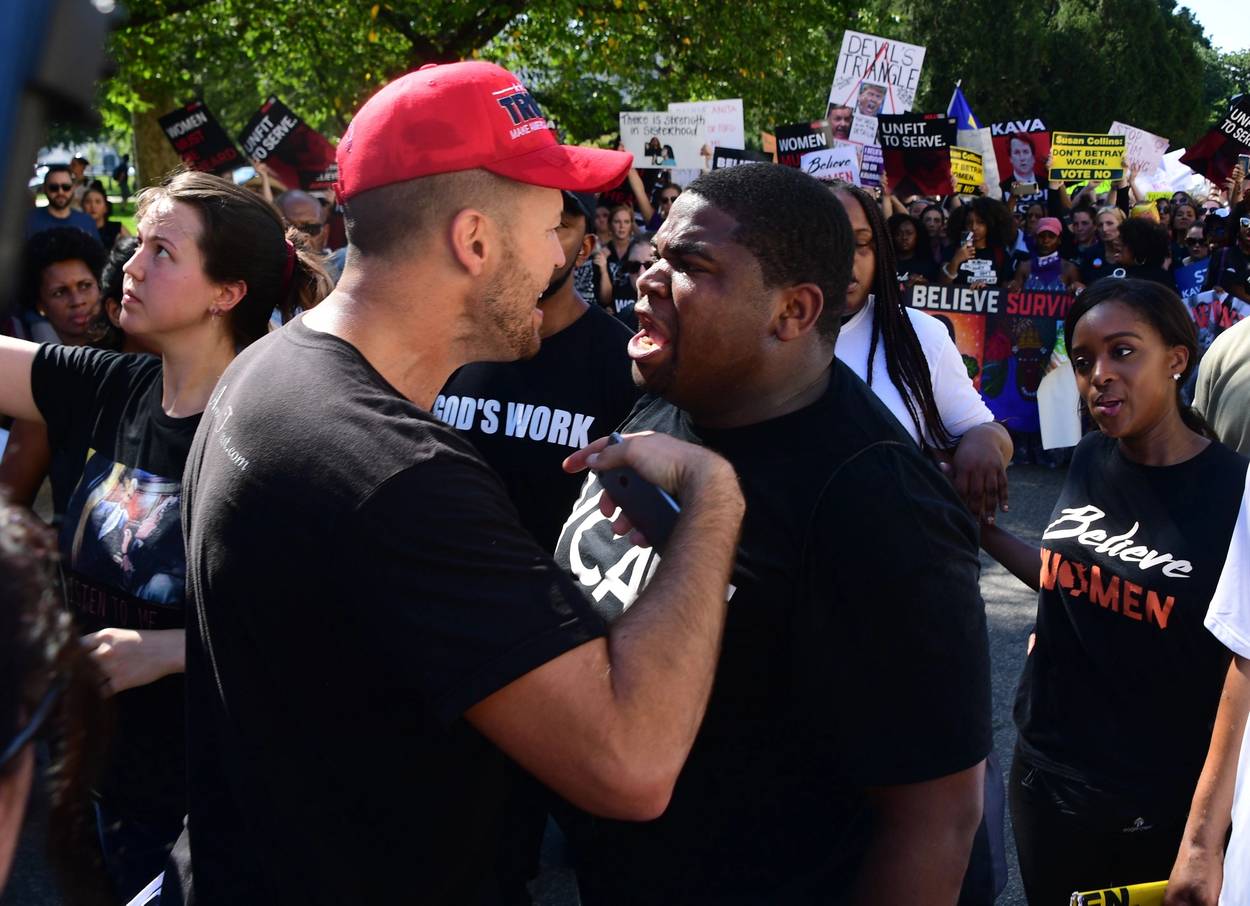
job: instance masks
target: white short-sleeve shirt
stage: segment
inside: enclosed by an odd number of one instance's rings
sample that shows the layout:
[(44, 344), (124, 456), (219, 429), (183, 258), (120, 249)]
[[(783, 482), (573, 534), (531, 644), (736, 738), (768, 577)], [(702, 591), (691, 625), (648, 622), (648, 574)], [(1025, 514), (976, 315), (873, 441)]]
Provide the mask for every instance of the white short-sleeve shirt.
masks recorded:
[[(1243, 658), (1250, 658), (1250, 477), (1248, 479), (1229, 547), (1229, 551), (1205, 620), (1206, 627), (1235, 654)], [(1250, 906), (1250, 723), (1240, 748), (1232, 811), (1232, 834), (1225, 854), (1223, 883), (1219, 903), (1223, 906)]]
[[(960, 354), (944, 325), (934, 317), (905, 307), (917, 335), (930, 372), (935, 402), (947, 430), (953, 437), (958, 438), (975, 426), (993, 420), (993, 416), (975, 388)], [(835, 348), (835, 356), (867, 383), (867, 365), (875, 300), (871, 295), (861, 309), (842, 326)], [(873, 363), (873, 376), (870, 387), (918, 444), (920, 438), (899, 390), (889, 377), (883, 344), (879, 341)], [(927, 440), (931, 440), (931, 430), (926, 430)]]

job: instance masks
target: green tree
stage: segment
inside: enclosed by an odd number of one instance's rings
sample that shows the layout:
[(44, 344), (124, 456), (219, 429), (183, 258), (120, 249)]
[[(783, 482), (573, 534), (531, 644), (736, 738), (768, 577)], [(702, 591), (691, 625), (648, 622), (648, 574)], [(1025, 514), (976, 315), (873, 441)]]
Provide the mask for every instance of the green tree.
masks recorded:
[(1246, 85), (1247, 56), (1215, 54), (1193, 17), (1172, 0), (1034, 0), (1026, 5), (970, 0), (956, 7), (938, 0), (764, 0), (736, 5), (717, 0), (500, 0), (473, 5), (462, 0), (402, 0), (373, 4), (340, 0), (133, 0), (130, 22), (111, 37), (118, 72), (101, 87), (101, 109), (107, 128), (134, 131), (139, 167), (150, 181), (173, 160), (154, 118), (195, 96), (202, 97), (231, 133), (237, 133), (267, 95), (277, 94), (315, 128), (337, 137), (361, 101), (391, 78), (422, 63), (478, 56), (499, 61), (521, 74), (568, 141), (609, 141), (620, 109), (659, 109), (671, 101), (742, 97), (751, 141), (759, 129), (822, 115), (844, 29), (852, 28), (927, 46), (918, 110), (944, 110), (956, 80), (961, 79), (976, 112), (985, 121), (1040, 115), (1054, 128), (1102, 132), (1117, 118), (1186, 144), (1204, 130), (1211, 110)]
[(748, 136), (777, 125), (823, 115), (844, 28), (874, 28), (880, 23), (873, 12), (845, 0), (759, 0), (741, 5), (707, 0), (635, 0), (549, 0), (533, 4), (483, 50), (483, 54), (523, 73), (536, 97), (570, 140), (588, 140), (614, 133), (620, 109), (664, 109), (668, 102), (736, 97), (743, 98)]
[(945, 110), (956, 80), (960, 79), (977, 116), (984, 122), (1041, 116), (1050, 128), (1074, 131), (1103, 132), (1117, 119), (1170, 138), (1174, 144), (1185, 144), (1205, 128), (1207, 112), (1203, 97), (1203, 50), (1207, 40), (1188, 10), (1176, 10), (1174, 0), (1045, 0), (1007, 5), (989, 0), (967, 0), (957, 8), (931, 0), (886, 0), (896, 37), (928, 46), (920, 102), (926, 110)]

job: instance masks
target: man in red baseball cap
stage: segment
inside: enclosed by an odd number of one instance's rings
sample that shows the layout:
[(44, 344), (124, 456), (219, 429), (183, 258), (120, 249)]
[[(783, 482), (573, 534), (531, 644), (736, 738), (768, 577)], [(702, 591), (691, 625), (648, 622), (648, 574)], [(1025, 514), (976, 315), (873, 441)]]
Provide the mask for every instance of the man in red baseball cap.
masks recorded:
[(717, 455), (659, 434), (593, 443), (569, 457), (568, 469), (630, 467), (680, 500), (682, 508), (660, 566), (631, 612), (609, 629), (521, 523), (500, 481), (463, 438), (427, 412), (451, 372), (468, 361), (511, 361), (537, 350), (540, 295), (565, 257), (556, 235), (564, 190), (591, 191), (617, 183), (630, 164), (628, 155), (559, 145), (531, 96), (511, 73), (489, 63), (470, 62), (423, 68), (389, 84), (363, 106), (339, 144), (338, 161), (349, 248), (341, 281), (323, 303), (244, 351), (219, 382), (188, 459), (183, 512), (188, 564), (189, 823), (165, 897), (191, 894), (201, 903), (491, 902), (496, 893), (490, 864), (504, 792), (505, 753), (563, 796), (593, 812), (637, 821), (662, 812), (707, 704), (723, 624), (729, 570), (743, 506), (734, 471)]

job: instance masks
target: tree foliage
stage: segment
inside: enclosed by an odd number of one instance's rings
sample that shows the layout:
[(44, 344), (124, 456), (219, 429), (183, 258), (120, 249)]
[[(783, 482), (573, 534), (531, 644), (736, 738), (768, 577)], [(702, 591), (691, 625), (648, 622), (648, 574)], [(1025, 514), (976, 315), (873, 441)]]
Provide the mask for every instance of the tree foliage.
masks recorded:
[(108, 130), (160, 137), (151, 127), (141, 133), (138, 118), (158, 114), (199, 95), (232, 133), (237, 133), (267, 95), (276, 93), (314, 127), (333, 137), (340, 134), (359, 103), (389, 79), (422, 63), (482, 55), (519, 71), (569, 141), (606, 140), (615, 132), (618, 110), (663, 108), (669, 101), (743, 97), (749, 135), (773, 125), (822, 115), (844, 28), (854, 28), (927, 46), (918, 107), (943, 110), (958, 78), (983, 121), (1042, 115), (1053, 128), (1101, 132), (1116, 118), (1167, 136), (1177, 145), (1194, 139), (1229, 96), (1246, 87), (1250, 53), (1217, 54), (1189, 13), (1170, 0), (1034, 0), (1026, 4), (971, 0), (955, 5), (935, 0), (762, 0), (738, 5), (716, 0), (496, 0), (475, 4), (457, 0), (398, 0), (373, 4), (347, 0), (132, 0), (129, 21), (110, 39), (117, 72), (101, 86), (100, 109)]

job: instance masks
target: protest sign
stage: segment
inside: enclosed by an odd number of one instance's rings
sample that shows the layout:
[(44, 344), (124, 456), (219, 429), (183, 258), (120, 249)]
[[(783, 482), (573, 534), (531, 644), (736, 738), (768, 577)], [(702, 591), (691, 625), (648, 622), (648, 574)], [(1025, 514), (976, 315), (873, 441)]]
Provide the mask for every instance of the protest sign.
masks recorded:
[(866, 188), (876, 188), (881, 186), (884, 167), (884, 159), (882, 150), (880, 146), (875, 144), (862, 146), (860, 157), (860, 185)]
[(1108, 135), (1124, 135), (1126, 142), (1125, 157), (1128, 165), (1144, 173), (1154, 172), (1160, 165), (1169, 143), (1168, 139), (1121, 122), (1115, 121), (1108, 130)]
[(314, 190), (331, 188), (337, 179), (334, 146), (323, 136), (311, 128), (274, 96), (270, 96), (245, 127), (239, 139), (245, 155), (255, 161), (264, 163), (278, 180), (288, 188)]
[(688, 113), (702, 113), (705, 121), (703, 137), (705, 143), (713, 147), (742, 148), (745, 144), (744, 116), (742, 98), (698, 102), (683, 102), (671, 103), (667, 106), (670, 112)]
[(706, 169), (710, 166), (711, 148), (704, 140), (705, 116), (701, 111), (641, 111), (643, 112), (620, 112), (620, 126), (621, 140), (625, 150), (633, 154), (636, 168), (643, 169), (669, 168)]
[(201, 100), (197, 99), (183, 107), (159, 117), (159, 124), (180, 157), (191, 169), (219, 174), (231, 171), (247, 163), (239, 153), (228, 135)]
[(858, 154), (856, 146), (845, 143), (837, 143), (834, 148), (806, 153), (800, 158), (800, 169), (812, 176), (823, 181), (841, 181), (859, 185), (859, 171)]
[(1051, 153), (1051, 137), (1040, 117), (1033, 117), (990, 124), (991, 137), (999, 179), (998, 186), (1003, 198), (1009, 197), (1015, 184), (1038, 186), (1035, 191), (1022, 193), (1018, 201), (1025, 206), (1035, 200), (1043, 200), (1047, 176), (1045, 168), (1046, 156)]
[(1206, 176), (1210, 181), (1219, 185), (1227, 179), (1237, 162), (1238, 155), (1250, 152), (1250, 95), (1242, 95), (1230, 108), (1226, 116), (1199, 141), (1179, 158), (1179, 162)]
[(992, 134), (990, 127), (986, 127), (978, 129), (957, 129), (955, 145), (979, 153), (982, 159), (983, 183), (990, 188), (991, 192), (998, 186), (1000, 179), (995, 150), (993, 145)]
[(1126, 146), (1125, 135), (1116, 135), (1055, 132), (1052, 136), (1050, 179), (1067, 181), (1118, 180), (1123, 177), (1123, 162)]
[(802, 156), (812, 151), (825, 150), (833, 147), (834, 140), (830, 124), (825, 120), (817, 120), (809, 122), (784, 125), (775, 128), (777, 158), (779, 163), (800, 169)]
[(884, 156), (884, 167), (891, 181), (893, 191), (900, 196), (915, 194), (930, 195), (949, 195), (951, 174), (949, 148), (953, 144), (956, 130), (955, 120), (942, 114), (900, 114), (879, 116), (878, 137)]
[(950, 160), (951, 174), (955, 181), (955, 192), (959, 194), (970, 194), (978, 190), (984, 180), (984, 175), (981, 155), (975, 151), (959, 147), (953, 146), (950, 149)]
[(722, 148), (718, 146), (713, 150), (712, 163), (712, 169), (721, 169), (748, 163), (765, 162), (772, 162), (773, 158), (770, 154), (749, 150), (730, 148)]
[(776, 138), (774, 134), (762, 131), (760, 132), (761, 143), (761, 148), (764, 153), (769, 154), (774, 161), (776, 160), (777, 148)]
[(947, 325), (979, 392), (996, 418), (1015, 431), (1038, 431), (1040, 427), (1037, 406), (1037, 392), (1056, 340), (1061, 322), (1076, 298), (1072, 294), (1041, 291), (1011, 291), (995, 288), (976, 289), (944, 286), (915, 286), (908, 293), (909, 306), (938, 317)]
[(1206, 277), (1210, 260), (1208, 258), (1192, 262), (1187, 265), (1181, 265), (1174, 268), (1172, 273), (1178, 292), (1182, 299), (1186, 299), (1200, 292)]
[(910, 111), (914, 103), (925, 53), (924, 47), (853, 31), (845, 30), (828, 104), (853, 107), (857, 115), (877, 116), (881, 113), (898, 114)]
[(877, 117), (859, 114), (853, 116), (848, 136), (849, 141), (862, 145), (867, 145), (876, 143), (878, 127)]

